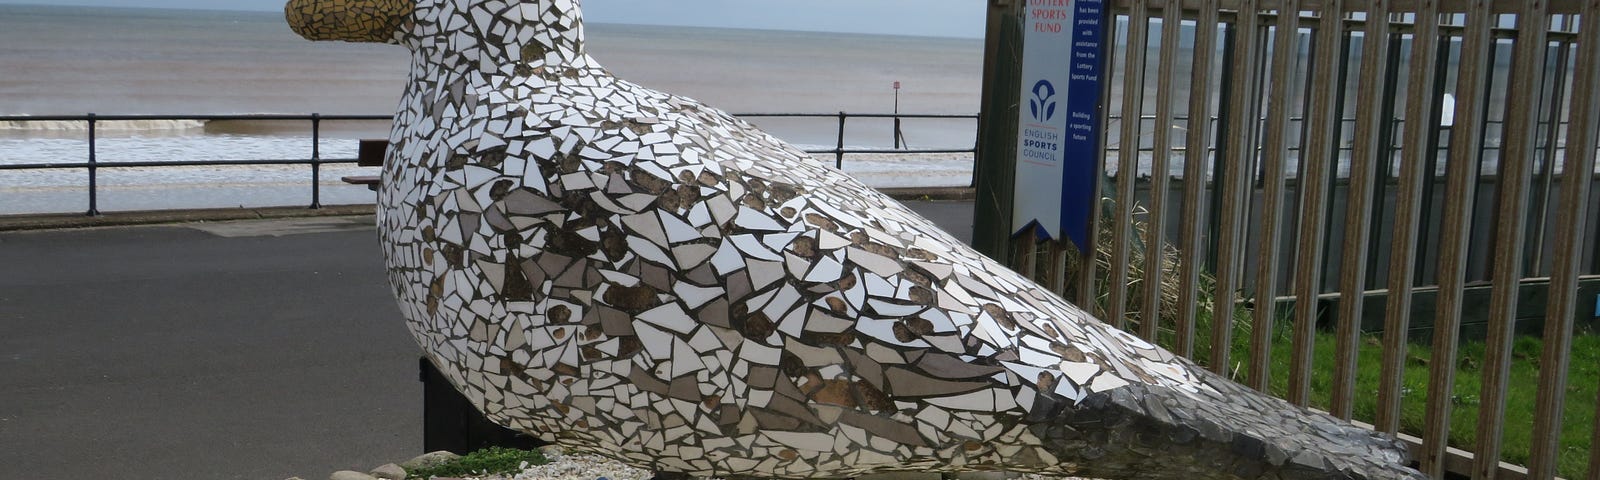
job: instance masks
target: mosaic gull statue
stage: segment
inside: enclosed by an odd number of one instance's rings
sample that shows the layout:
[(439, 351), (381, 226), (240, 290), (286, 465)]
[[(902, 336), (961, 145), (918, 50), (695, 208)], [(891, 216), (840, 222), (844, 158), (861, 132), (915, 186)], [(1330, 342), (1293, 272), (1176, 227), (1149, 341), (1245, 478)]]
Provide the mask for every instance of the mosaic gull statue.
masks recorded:
[(309, 39), (397, 43), (414, 51), (412, 72), (394, 126), (379, 197), (379, 221), (389, 277), (411, 331), (433, 363), (492, 421), (565, 445), (659, 471), (699, 476), (841, 478), (886, 471), (1004, 471), (1114, 478), (1417, 478), (1396, 440), (1249, 390), (1110, 326), (965, 246), (898, 203), (738, 119), (686, 98), (660, 93), (614, 78), (586, 54), (578, 0), (293, 0), (285, 9), (292, 28)]

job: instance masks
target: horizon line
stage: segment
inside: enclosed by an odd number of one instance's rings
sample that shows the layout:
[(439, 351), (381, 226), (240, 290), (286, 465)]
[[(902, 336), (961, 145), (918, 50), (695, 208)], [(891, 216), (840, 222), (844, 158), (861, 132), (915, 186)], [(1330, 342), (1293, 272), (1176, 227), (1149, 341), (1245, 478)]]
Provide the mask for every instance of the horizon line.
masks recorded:
[[(780, 28), (758, 28), (731, 26), (715, 26), (597, 21), (592, 23), (596, 25), (613, 25), (682, 28), (694, 28), (803, 33), (830, 33), (898, 37), (949, 39), (974, 40), (983, 40), (984, 36), (890, 33), (834, 30), (815, 30)], [(259, 13), (272, 13), (278, 10), (227, 8), (142, 6), (138, 5), (122, 6), (105, 6), (93, 5), (32, 3), (40, 0), (29, 0), (22, 2), (0, 1), (0, 7), (9, 6), (51, 8), (59, 9), (84, 8), (128, 10), (215, 12)]]

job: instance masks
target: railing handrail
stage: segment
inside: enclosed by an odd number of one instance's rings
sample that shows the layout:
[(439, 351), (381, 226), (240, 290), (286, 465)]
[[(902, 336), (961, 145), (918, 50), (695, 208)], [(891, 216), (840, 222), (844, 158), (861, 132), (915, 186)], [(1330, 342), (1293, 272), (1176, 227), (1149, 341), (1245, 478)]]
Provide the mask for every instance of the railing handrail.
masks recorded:
[[(0, 122), (87, 122), (87, 162), (61, 162), (10, 164), (0, 164), (0, 171), (71, 169), (86, 169), (88, 173), (88, 215), (99, 215), (98, 195), (98, 169), (154, 167), (199, 166), (309, 165), (311, 169), (312, 199), (309, 209), (321, 209), (321, 166), (329, 164), (352, 164), (358, 161), (353, 158), (324, 159), (321, 155), (321, 124), (326, 121), (392, 121), (395, 115), (355, 114), (293, 114), (271, 113), (235, 114), (127, 114), (107, 115), (89, 113), (80, 115), (0, 115)], [(121, 121), (259, 121), (310, 122), (312, 146), (309, 158), (287, 159), (149, 161), (106, 162), (98, 158), (96, 126), (103, 123)], [(840, 112), (830, 113), (741, 113), (733, 116), (745, 118), (788, 118), (837, 119), (839, 127), (834, 148), (803, 150), (809, 154), (835, 154), (835, 167), (843, 169), (843, 157), (848, 154), (944, 154), (967, 153), (976, 155), (976, 134), (971, 148), (847, 148), (845, 144), (846, 123), (849, 118), (896, 119), (896, 136), (900, 119), (956, 119), (977, 121), (979, 116), (974, 114), (860, 113)]]
[(17, 122), (56, 121), (87, 121), (92, 119), (98, 122), (109, 121), (171, 121), (190, 120), (213, 121), (257, 120), (278, 121), (308, 121), (318, 118), (325, 120), (339, 121), (392, 120), (395, 115), (359, 114), (292, 114), (259, 113), (255, 114), (115, 114), (111, 115), (101, 114), (69, 115), (0, 115), (0, 121)]
[[(0, 115), (0, 121), (15, 122), (50, 121), (87, 121), (92, 118), (96, 121), (167, 121), (190, 120), (218, 121), (255, 120), (282, 121), (309, 121), (315, 118), (331, 121), (391, 121), (395, 116), (391, 114), (301, 114), (254, 113), (250, 114), (64, 114), (38, 115)], [(855, 118), (948, 119), (966, 119), (975, 120), (980, 117), (976, 114), (926, 114), (904, 113), (854, 113), (844, 112), (846, 117)], [(823, 113), (782, 113), (761, 112), (757, 113), (732, 113), (734, 117), (747, 118), (837, 118), (841, 112)]]
[[(980, 117), (976, 114), (907, 114), (885, 113), (852, 113), (844, 112), (846, 117), (855, 118), (874, 118), (885, 119), (890, 118), (913, 119), (968, 119), (975, 120)], [(732, 113), (733, 116), (743, 118), (768, 118), (775, 117), (798, 118), (837, 118), (841, 112), (833, 113)]]

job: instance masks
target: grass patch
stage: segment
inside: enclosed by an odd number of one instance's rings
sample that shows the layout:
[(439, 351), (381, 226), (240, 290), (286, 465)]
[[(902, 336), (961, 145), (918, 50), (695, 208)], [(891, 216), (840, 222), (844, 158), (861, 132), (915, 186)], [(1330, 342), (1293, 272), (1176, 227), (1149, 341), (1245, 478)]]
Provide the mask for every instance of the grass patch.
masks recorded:
[[(1565, 407), (1562, 415), (1557, 471), (1564, 478), (1584, 478), (1590, 447), (1590, 433), (1595, 424), (1595, 399), (1600, 388), (1600, 336), (1588, 331), (1573, 338)], [(1538, 337), (1524, 336), (1514, 340), (1505, 413), (1501, 461), (1526, 466), (1535, 434), (1533, 427), (1544, 342)], [(1475, 448), (1486, 347), (1483, 341), (1463, 341), (1459, 348), (1453, 392), (1449, 445), (1471, 451)], [(1426, 417), (1430, 366), (1434, 356), (1431, 345), (1409, 344), (1402, 378), (1401, 431), (1420, 437)], [(1363, 335), (1359, 341), (1353, 418), (1370, 423), (1376, 420), (1383, 350), (1381, 335)], [(1337, 350), (1335, 334), (1319, 331), (1314, 336), (1311, 406), (1325, 410), (1330, 407)], [(1270, 393), (1282, 398), (1287, 394), (1292, 356), (1292, 331), (1287, 317), (1280, 317), (1272, 336)], [(1238, 380), (1244, 380), (1250, 345), (1249, 309), (1236, 309), (1230, 357)], [(1198, 318), (1196, 359), (1204, 364), (1209, 356), (1210, 313), (1202, 311)], [(1161, 343), (1171, 346), (1171, 331), (1162, 331)]]
[(516, 473), (525, 469), (525, 465), (541, 465), (549, 462), (540, 452), (498, 447), (489, 447), (469, 454), (458, 459), (432, 467), (407, 472), (408, 478), (425, 480), (436, 477), (454, 477), (481, 476)]
[[(1557, 472), (1564, 478), (1585, 478), (1600, 379), (1600, 333), (1585, 332), (1573, 338), (1566, 401), (1561, 421)], [(1533, 423), (1544, 342), (1538, 337), (1524, 336), (1514, 340), (1507, 401), (1503, 420), (1502, 461), (1519, 465), (1527, 464), (1534, 436)], [(1184, 258), (1171, 244), (1161, 249), (1162, 280), (1159, 285), (1144, 285), (1145, 247), (1149, 235), (1147, 210), (1135, 204), (1131, 227), (1127, 305), (1130, 332), (1138, 328), (1141, 295), (1149, 288), (1160, 288), (1159, 344), (1169, 349), (1174, 345), (1177, 305), (1180, 289), (1178, 274)], [(1451, 414), (1450, 446), (1474, 451), (1486, 344), (1480, 341), (1466, 341), (1458, 348)], [(1419, 436), (1425, 423), (1430, 364), (1434, 355), (1430, 345), (1409, 344), (1402, 379), (1401, 432)], [(1370, 423), (1376, 418), (1383, 349), (1380, 335), (1363, 335), (1359, 341), (1353, 418)], [(1114, 199), (1103, 197), (1101, 222), (1095, 250), (1097, 302), (1083, 307), (1104, 318), (1115, 237)], [(1326, 410), (1330, 405), (1337, 342), (1333, 333), (1320, 331), (1315, 334), (1311, 386), (1313, 407)], [(1215, 279), (1204, 271), (1199, 274), (1193, 360), (1206, 365), (1211, 355)], [(1271, 336), (1271, 360), (1269, 387), (1273, 396), (1286, 396), (1292, 353), (1292, 333), (1289, 315), (1279, 315)], [(1245, 380), (1251, 340), (1252, 310), (1240, 306), (1232, 312), (1229, 373), (1238, 375), (1234, 380)], [(1017, 258), (1019, 263), (1033, 262), (1037, 272), (1050, 272), (1054, 268), (1048, 254)], [(1067, 279), (1075, 279), (1082, 260), (1075, 249), (1069, 248), (1065, 259)], [(1070, 280), (1066, 298), (1074, 298)]]
[[(1596, 386), (1600, 384), (1600, 335), (1581, 335), (1574, 339), (1567, 388), (1568, 399), (1563, 413), (1557, 471), (1565, 478), (1583, 478), (1590, 447), (1589, 434), (1594, 425)], [(1515, 340), (1504, 417), (1502, 461), (1520, 465), (1527, 465), (1534, 436), (1533, 427), (1540, 373), (1539, 363), (1544, 346), (1543, 340), (1533, 337), (1520, 337)], [(1471, 451), (1475, 447), (1485, 353), (1484, 342), (1463, 342), (1459, 348), (1454, 387), (1452, 394), (1450, 445)], [(1432, 350), (1430, 346), (1410, 345), (1403, 374), (1401, 431), (1420, 436), (1424, 426)], [(1376, 419), (1382, 357), (1381, 339), (1375, 336), (1364, 336), (1359, 354), (1353, 411), (1355, 418), (1370, 422)], [(1319, 333), (1316, 337), (1312, 404), (1323, 409), (1329, 406), (1337, 339), (1331, 334)], [(1274, 339), (1272, 390), (1276, 396), (1286, 393), (1291, 350), (1287, 334), (1279, 333)]]

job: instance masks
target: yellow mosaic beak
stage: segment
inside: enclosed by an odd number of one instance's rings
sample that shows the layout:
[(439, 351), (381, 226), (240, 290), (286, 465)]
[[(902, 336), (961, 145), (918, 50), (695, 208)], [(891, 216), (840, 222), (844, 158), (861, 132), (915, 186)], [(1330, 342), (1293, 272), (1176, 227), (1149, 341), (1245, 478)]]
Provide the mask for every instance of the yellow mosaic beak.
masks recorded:
[(339, 40), (353, 42), (395, 43), (401, 30), (415, 9), (414, 0), (290, 0), (285, 7), (286, 18), (291, 30), (309, 40)]

